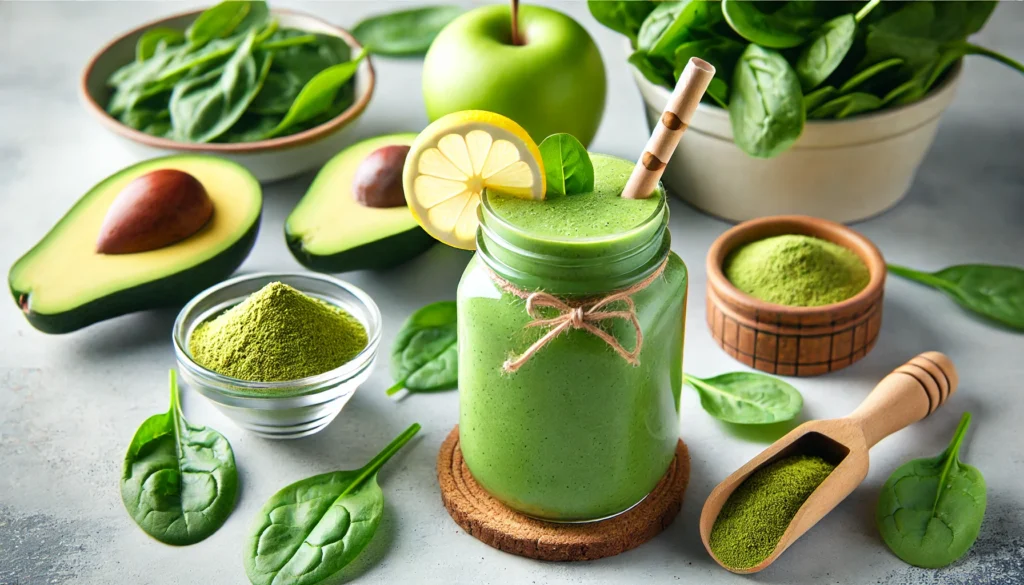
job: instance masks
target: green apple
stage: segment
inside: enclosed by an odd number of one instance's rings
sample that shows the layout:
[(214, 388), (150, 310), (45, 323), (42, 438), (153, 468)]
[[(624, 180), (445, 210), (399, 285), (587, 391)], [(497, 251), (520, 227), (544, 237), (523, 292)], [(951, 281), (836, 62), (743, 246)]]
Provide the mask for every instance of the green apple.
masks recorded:
[(423, 92), (428, 118), (433, 121), (449, 113), (464, 110), (485, 110), (505, 115), (522, 125), (537, 143), (553, 133), (570, 133), (587, 146), (593, 138), (602, 118), (606, 94), (606, 78), (602, 58), (592, 38), (580, 24), (561, 12), (543, 7), (529, 5), (519, 8), (519, 26), (520, 46), (512, 43), (510, 7), (501, 5), (491, 5), (475, 9), (459, 17), (444, 28), (433, 42), (425, 58), (423, 74)]

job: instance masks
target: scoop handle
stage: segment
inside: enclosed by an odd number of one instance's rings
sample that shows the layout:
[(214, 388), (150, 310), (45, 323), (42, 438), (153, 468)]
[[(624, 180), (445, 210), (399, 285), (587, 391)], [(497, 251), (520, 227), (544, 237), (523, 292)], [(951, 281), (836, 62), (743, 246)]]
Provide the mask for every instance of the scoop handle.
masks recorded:
[(920, 354), (898, 368), (884, 378), (854, 412), (848, 418), (858, 422), (870, 448), (889, 435), (931, 414), (955, 392), (958, 384), (958, 374), (951, 360), (942, 353), (932, 351)]

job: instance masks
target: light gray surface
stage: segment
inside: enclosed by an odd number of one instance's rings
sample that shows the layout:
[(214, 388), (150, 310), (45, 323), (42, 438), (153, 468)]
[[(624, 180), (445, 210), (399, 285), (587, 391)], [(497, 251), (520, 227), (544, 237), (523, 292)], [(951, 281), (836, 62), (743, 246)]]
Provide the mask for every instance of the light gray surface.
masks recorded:
[[(438, 446), (457, 420), (458, 394), (417, 395), (396, 403), (383, 395), (391, 380), (383, 362), (334, 423), (317, 436), (293, 442), (273, 442), (246, 435), (192, 391), (183, 397), (188, 418), (221, 430), (234, 445), (242, 486), (237, 508), (222, 529), (200, 545), (173, 548), (147, 538), (124, 513), (117, 488), (122, 455), (135, 429), (148, 416), (167, 408), (166, 371), (174, 365), (169, 333), (175, 311), (160, 311), (119, 318), (67, 336), (47, 336), (32, 329), (8, 300), (0, 313), (0, 584), (76, 583), (245, 584), (241, 541), (255, 512), (273, 492), (294, 480), (333, 469), (359, 467), (411, 421), (423, 423), (423, 432), (380, 475), (387, 503), (379, 534), (345, 575), (361, 583), (487, 584), (494, 583), (738, 583), (748, 580), (777, 584), (925, 583), (999, 585), (1024, 583), (1024, 459), (1019, 429), (1024, 400), (1024, 338), (974, 321), (938, 293), (893, 278), (888, 286), (879, 346), (862, 363), (826, 377), (794, 381), (806, 397), (806, 418), (846, 415), (887, 372), (920, 351), (935, 349), (949, 354), (961, 372), (961, 391), (937, 414), (881, 443), (872, 452), (872, 470), (865, 484), (770, 569), (749, 580), (715, 566), (700, 544), (696, 522), (704, 499), (714, 485), (764, 446), (725, 427), (702, 412), (693, 391), (684, 390), (681, 434), (691, 448), (693, 473), (683, 512), (668, 530), (647, 545), (617, 557), (584, 564), (546, 564), (497, 552), (467, 535), (450, 519), (440, 502), (434, 467)], [(0, 261), (6, 267), (38, 240), (88, 187), (131, 161), (77, 103), (77, 80), (88, 56), (109, 38), (142, 22), (202, 3), (5, 3), (0, 6)], [(907, 200), (888, 213), (858, 226), (893, 261), (932, 270), (961, 261), (1024, 264), (1024, 167), (1020, 147), (1024, 134), (1024, 78), (996, 64), (975, 58)], [(874, 528), (873, 512), (880, 485), (898, 463), (941, 451), (964, 409), (976, 416), (963, 455), (984, 472), (989, 488), (989, 512), (979, 541), (966, 560), (940, 573), (909, 568), (886, 550)], [(344, 275), (375, 297), (385, 316), (383, 346), (386, 350), (404, 317), (424, 303), (451, 298), (468, 255), (439, 245), (425, 256), (393, 272)], [(741, 368), (713, 344), (704, 322), (704, 258), (711, 241), (728, 226), (675, 201), (672, 206), (673, 246), (692, 270), (684, 365), (695, 375), (708, 375)], [(620, 37), (594, 23), (582, 2), (556, 4), (590, 28), (604, 54), (610, 85), (605, 118), (592, 150), (634, 158), (647, 137), (639, 98), (619, 49)], [(359, 130), (361, 136), (420, 129), (426, 122), (419, 96), (421, 62), (377, 59), (378, 88)], [(281, 222), (312, 180), (307, 176), (268, 187), (261, 236), (243, 271), (300, 270), (284, 246)], [(1024, 61), (1024, 4), (1000, 6), (980, 41)], [(370, 11), (387, 9), (384, 2), (280, 2), (350, 26)]]

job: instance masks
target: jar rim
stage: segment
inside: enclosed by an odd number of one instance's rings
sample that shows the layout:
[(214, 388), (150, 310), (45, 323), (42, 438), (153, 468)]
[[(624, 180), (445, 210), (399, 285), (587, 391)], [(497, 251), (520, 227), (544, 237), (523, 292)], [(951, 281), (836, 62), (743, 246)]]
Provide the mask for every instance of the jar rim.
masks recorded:
[(494, 220), (502, 228), (521, 236), (532, 237), (541, 237), (544, 241), (565, 245), (589, 245), (626, 239), (636, 235), (649, 227), (651, 223), (658, 220), (667, 210), (667, 192), (659, 182), (658, 190), (660, 194), (659, 204), (651, 214), (632, 228), (604, 235), (587, 237), (558, 237), (541, 234), (527, 230), (515, 224), (500, 216), (492, 207), (490, 201), (491, 193), (485, 190), (477, 210), (479, 223), (482, 230), (486, 224), (484, 220), (485, 214), (488, 221)]

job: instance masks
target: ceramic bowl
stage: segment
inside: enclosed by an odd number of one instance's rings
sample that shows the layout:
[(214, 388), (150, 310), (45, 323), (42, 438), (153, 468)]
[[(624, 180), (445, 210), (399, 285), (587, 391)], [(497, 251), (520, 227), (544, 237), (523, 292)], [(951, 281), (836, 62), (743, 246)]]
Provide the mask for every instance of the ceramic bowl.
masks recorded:
[[(255, 142), (231, 144), (203, 144), (185, 143), (146, 134), (124, 125), (104, 110), (111, 91), (105, 82), (113, 72), (134, 59), (136, 41), (146, 30), (158, 26), (184, 30), (201, 11), (192, 11), (145, 24), (117, 38), (98, 51), (90, 60), (81, 77), (80, 90), (81, 98), (87, 109), (103, 126), (117, 136), (128, 149), (141, 160), (174, 153), (207, 153), (232, 160), (246, 167), (263, 183), (279, 180), (318, 168), (350, 142), (353, 125), (367, 107), (374, 90), (375, 75), (369, 56), (361, 63), (355, 77), (355, 101), (347, 110), (324, 124), (296, 134)], [(351, 47), (353, 56), (361, 50), (361, 46), (349, 32), (307, 14), (285, 10), (272, 10), (281, 26), (340, 37)]]
[[(233, 278), (203, 291), (181, 310), (173, 327), (172, 336), (181, 380), (208, 399), (220, 410), (242, 428), (266, 438), (285, 439), (304, 437), (322, 430), (337, 416), (359, 386), (369, 377), (375, 362), (381, 335), (381, 314), (376, 304), (364, 291), (346, 282), (324, 275), (300, 273), (260, 273)], [(196, 326), (242, 301), (271, 282), (282, 282), (308, 295), (344, 309), (363, 324), (368, 334), (368, 346), (348, 363), (328, 372), (293, 381), (260, 383), (242, 380), (219, 374), (196, 363), (188, 351), (188, 340)]]
[[(806, 216), (775, 216), (744, 222), (726, 231), (711, 246), (706, 261), (707, 283), (707, 323), (716, 342), (730, 355), (745, 365), (774, 374), (792, 376), (815, 376), (842, 369), (865, 357), (876, 344), (881, 324), (886, 265), (882, 254), (874, 244), (861, 234), (839, 223)], [(861, 292), (847, 300), (829, 305), (810, 307), (785, 306), (759, 300), (737, 289), (724, 275), (723, 265), (730, 252), (747, 243), (770, 237), (788, 234), (808, 235), (838, 244), (856, 253), (868, 268), (870, 281)]]
[[(933, 141), (941, 114), (952, 101), (961, 76), (961, 64), (955, 65), (943, 81), (923, 99), (912, 104), (840, 120), (808, 120), (800, 137), (789, 150), (774, 158), (760, 159), (747, 155), (735, 145), (727, 110), (701, 103), (666, 168), (663, 181), (671, 192), (706, 213), (734, 222), (780, 214), (808, 215), (845, 223), (866, 219), (884, 212), (899, 202), (909, 189), (918, 168)], [(648, 81), (636, 68), (630, 67), (644, 102), (647, 121), (652, 130), (660, 117), (671, 91)]]

